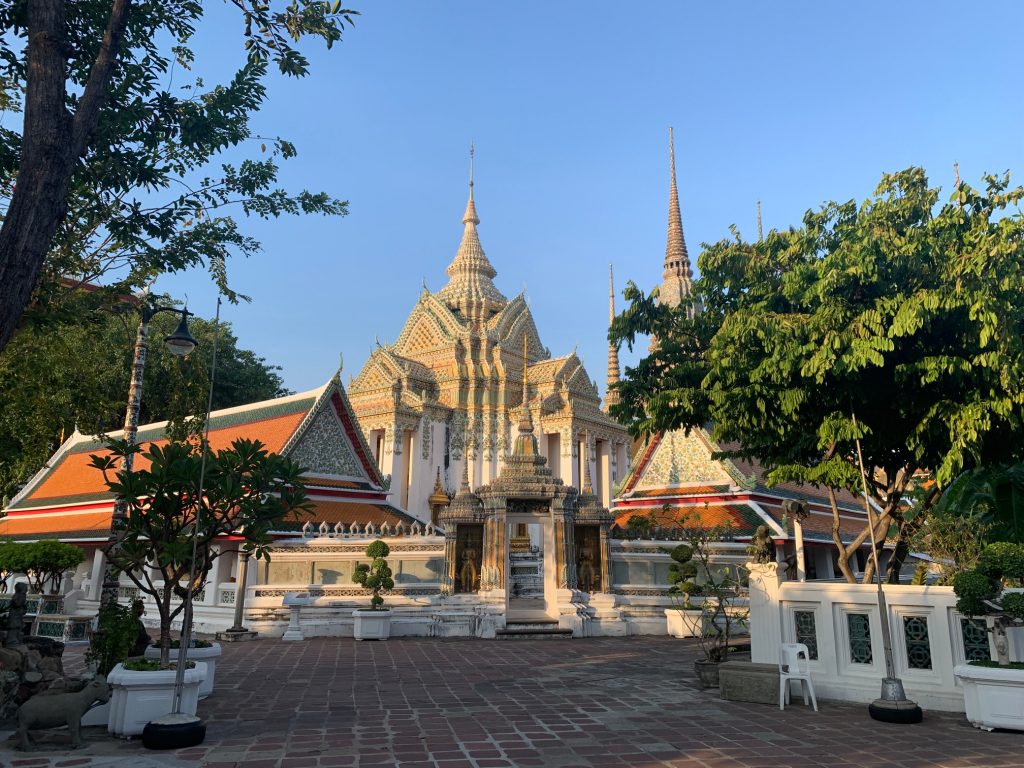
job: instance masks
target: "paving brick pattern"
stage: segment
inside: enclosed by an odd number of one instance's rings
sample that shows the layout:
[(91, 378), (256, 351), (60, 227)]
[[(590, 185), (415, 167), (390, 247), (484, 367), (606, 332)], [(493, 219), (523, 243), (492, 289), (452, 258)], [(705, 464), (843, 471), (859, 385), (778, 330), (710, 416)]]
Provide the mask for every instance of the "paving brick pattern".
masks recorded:
[(871, 722), (864, 707), (823, 702), (818, 715), (796, 703), (783, 713), (771, 706), (722, 702), (715, 692), (698, 690), (691, 665), (697, 649), (692, 641), (663, 638), (602, 638), (564, 642), (398, 639), (377, 643), (322, 638), (296, 643), (267, 640), (226, 646), (218, 668), (216, 694), (199, 706), (208, 727), (208, 738), (201, 747), (166, 753), (147, 752), (136, 742), (112, 741), (99, 729), (87, 729), (88, 748), (77, 753), (24, 755), (9, 751), (12, 741), (0, 745), (0, 764), (21, 768), (137, 766), (141, 768), (177, 768), (196, 764), (212, 768), (497, 768), (516, 767), (771, 768), (822, 766), (833, 768), (994, 768), (1024, 765), (1024, 733), (986, 733), (970, 727), (962, 716), (929, 713), (921, 726), (892, 726)]

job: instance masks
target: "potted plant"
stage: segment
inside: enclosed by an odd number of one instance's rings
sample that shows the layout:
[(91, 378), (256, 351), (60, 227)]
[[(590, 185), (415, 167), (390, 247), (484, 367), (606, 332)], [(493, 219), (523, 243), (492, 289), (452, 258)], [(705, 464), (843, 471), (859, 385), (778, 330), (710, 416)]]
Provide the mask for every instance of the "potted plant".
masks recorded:
[[(288, 458), (269, 452), (260, 441), (239, 439), (220, 451), (205, 450), (205, 473), (201, 472), (205, 442), (172, 441), (164, 445), (136, 446), (121, 440), (109, 440), (109, 454), (91, 456), (91, 464), (103, 472), (107, 485), (126, 514), (115, 542), (106, 548), (108, 561), (154, 602), (160, 621), (159, 660), (143, 662), (154, 670), (116, 665), (108, 677), (112, 690), (110, 729), (121, 736), (139, 734), (146, 721), (172, 711), (174, 674), (171, 662), (172, 623), (184, 614), (186, 603), (204, 588), (210, 568), (222, 551), (216, 540), (229, 536), (240, 538), (243, 546), (258, 558), (269, 559), (270, 532), (288, 516), (297, 515), (309, 507), (301, 477), (303, 469)], [(186, 684), (195, 691), (182, 699), (182, 712), (195, 713), (199, 682), (207, 673), (206, 662), (189, 662), (195, 666), (186, 671)], [(130, 454), (141, 454), (140, 469), (123, 470), (123, 458)], [(140, 707), (143, 700), (154, 703), (148, 710)]]
[[(215, 683), (217, 661), (222, 654), (222, 648), (219, 643), (198, 639), (192, 636), (186, 652), (186, 658), (191, 661), (199, 661), (206, 664), (206, 674), (199, 686), (198, 695), (199, 699), (204, 699), (212, 694)], [(146, 647), (144, 654), (145, 659), (158, 660), (161, 654), (161, 647), (157, 644)], [(180, 640), (173, 640), (171, 646), (172, 650), (180, 649)]]
[(1024, 730), (1024, 662), (1010, 663), (1008, 631), (1019, 631), (1024, 622), (1024, 592), (1005, 592), (1007, 586), (1024, 586), (1024, 544), (998, 542), (986, 546), (973, 569), (956, 575), (953, 581), (954, 590), (958, 598), (957, 609), (964, 616), (984, 618), (992, 636), (996, 659), (987, 661), (976, 661), (956, 666), (954, 671), (964, 690), (966, 716), (973, 725), (982, 729), (1004, 728)]
[(701, 594), (701, 589), (694, 581), (697, 575), (697, 567), (693, 560), (693, 548), (685, 544), (681, 544), (667, 552), (674, 562), (670, 565), (668, 579), (670, 584), (669, 593), (673, 601), (673, 607), (665, 610), (668, 634), (673, 637), (682, 638), (696, 637), (701, 634), (703, 611), (702, 606), (693, 604), (690, 598)]
[[(115, 667), (127, 661), (135, 644), (137, 636), (137, 619), (132, 608), (114, 603), (101, 606), (99, 613), (99, 623), (102, 628), (91, 635), (86, 658), (90, 673), (107, 677)], [(81, 722), (82, 726), (108, 726), (111, 707), (109, 700), (90, 709), (84, 714)]]
[(391, 611), (382, 607), (385, 599), (381, 596), (381, 590), (389, 590), (394, 587), (393, 574), (386, 560), (390, 552), (388, 545), (383, 541), (378, 539), (369, 544), (365, 553), (371, 560), (371, 564), (361, 563), (356, 565), (352, 578), (353, 582), (372, 590), (370, 609), (357, 609), (353, 610), (354, 626), (354, 637), (359, 640), (372, 639), (386, 640), (389, 636)]
[(718, 686), (719, 665), (727, 659), (731, 649), (733, 637), (746, 620), (747, 612), (737, 605), (737, 598), (741, 597), (744, 586), (740, 571), (737, 566), (712, 564), (713, 548), (716, 542), (728, 540), (731, 534), (731, 526), (725, 524), (707, 527), (702, 524), (700, 515), (695, 513), (681, 522), (682, 533), (692, 549), (692, 557), (696, 559), (696, 570), (702, 578), (701, 587), (703, 598), (699, 620), (700, 631), (696, 634), (704, 656), (694, 662), (695, 670), (704, 688)]

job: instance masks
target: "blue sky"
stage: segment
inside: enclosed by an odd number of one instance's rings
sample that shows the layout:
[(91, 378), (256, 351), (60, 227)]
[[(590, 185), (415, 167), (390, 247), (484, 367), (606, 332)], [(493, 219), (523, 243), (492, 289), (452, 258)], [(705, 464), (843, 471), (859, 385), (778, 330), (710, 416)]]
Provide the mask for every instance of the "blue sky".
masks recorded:
[[(282, 166), (282, 181), (290, 187), (327, 191), (351, 203), (348, 218), (291, 218), (245, 225), (264, 245), (263, 255), (229, 265), (234, 287), (255, 301), (223, 309), (244, 345), (282, 366), (286, 385), (298, 391), (322, 384), (345, 356), (345, 380), (358, 373), (376, 339), (395, 340), (425, 281), (432, 292), (442, 288), (461, 235), (470, 140), (476, 143), (476, 197), (482, 244), (498, 272), (495, 283), (510, 298), (525, 287), (544, 341), (555, 356), (576, 349), (604, 391), (608, 265), (614, 263), (618, 290), (629, 278), (648, 290), (659, 281), (664, 252), (668, 190), (667, 128), (674, 125), (683, 225), (694, 262), (702, 244), (726, 237), (731, 223), (749, 236), (756, 234), (756, 201), (761, 199), (765, 228), (786, 228), (825, 200), (864, 199), (884, 172), (920, 164), (934, 183), (950, 189), (955, 159), (965, 181), (976, 184), (983, 172), (1024, 171), (1024, 106), (1019, 66), (1024, 3), (877, 2), (839, 3), (376, 2), (349, 1), (363, 14), (332, 52), (309, 42), (312, 74), (303, 80), (272, 79), (269, 104), (253, 123), (261, 134), (285, 136), (297, 145), (300, 156)], [(196, 39), (197, 70), (211, 81), (242, 61), (241, 23), (228, 4), (208, 3), (209, 17)], [(156, 289), (189, 297), (191, 310), (212, 317), (216, 295), (202, 271), (161, 278)]]

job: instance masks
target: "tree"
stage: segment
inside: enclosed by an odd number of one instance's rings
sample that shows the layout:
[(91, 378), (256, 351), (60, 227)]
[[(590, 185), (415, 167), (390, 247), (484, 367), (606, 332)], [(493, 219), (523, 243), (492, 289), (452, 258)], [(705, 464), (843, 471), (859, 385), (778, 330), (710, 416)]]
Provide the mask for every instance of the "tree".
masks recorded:
[(383, 541), (379, 539), (368, 544), (365, 554), (371, 559), (371, 563), (360, 563), (356, 565), (352, 577), (352, 581), (372, 591), (371, 600), (371, 610), (382, 610), (384, 599), (380, 593), (394, 588), (393, 573), (386, 559), (390, 552), (389, 546)]
[[(346, 205), (322, 193), (291, 193), (275, 188), (278, 161), (296, 153), (288, 141), (253, 137), (247, 119), (266, 99), (263, 81), (272, 62), (286, 75), (304, 76), (309, 63), (293, 45), (307, 35), (323, 39), (330, 48), (355, 13), (321, 0), (292, 0), (286, 4), (253, 0), (230, 0), (240, 13), (247, 60), (228, 83), (207, 89), (199, 78), (181, 85), (181, 70), (188, 71), (194, 58), (188, 42), (204, 15), (200, 0), (143, 3), (122, 0), (15, 0), (0, 7), (0, 107), (25, 113), (22, 133), (0, 128), (0, 193), (6, 203), (0, 234), (0, 351), (8, 344), (34, 292), (36, 307), (48, 308), (61, 299), (62, 289), (107, 275), (109, 294), (125, 293), (160, 273), (205, 263), (229, 298), (224, 262), (229, 253), (253, 254), (259, 244), (242, 233), (227, 211), (232, 206), (247, 214), (269, 217), (291, 212), (344, 214)], [(204, 176), (204, 169), (224, 150), (255, 139), (268, 157), (223, 166)]]
[[(119, 431), (124, 419), (137, 315), (131, 311), (119, 316), (104, 312), (86, 312), (64, 321), (25, 327), (0, 355), (0, 378), (5, 382), (0, 391), (0, 496), (11, 495), (47, 461), (64, 437), (77, 428), (87, 435)], [(205, 412), (209, 383), (209, 354), (194, 354), (182, 360), (166, 353), (161, 344), (152, 344), (147, 362), (140, 423), (174, 419)], [(278, 370), (251, 351), (240, 348), (229, 323), (221, 323), (213, 406), (216, 410), (288, 394)], [(189, 328), (204, 350), (212, 349), (213, 322), (193, 317)], [(177, 318), (163, 313), (151, 320), (152, 338), (159, 339), (173, 331)]]
[(48, 583), (50, 587), (50, 593), (55, 594), (59, 591), (64, 572), (75, 568), (84, 560), (84, 552), (80, 547), (55, 540), (42, 540), (22, 545), (26, 548), (24, 567), (33, 591), (39, 594), (43, 594)]
[[(127, 522), (114, 543), (106, 548), (108, 560), (141, 590), (155, 600), (160, 618), (161, 667), (168, 668), (172, 621), (182, 613), (189, 592), (196, 596), (204, 587), (212, 563), (221, 553), (214, 542), (228, 535), (241, 538), (242, 546), (257, 558), (269, 559), (270, 532), (286, 518), (303, 514), (310, 507), (301, 478), (303, 469), (286, 457), (269, 452), (259, 440), (236, 439), (228, 449), (207, 453), (202, 488), (200, 482), (203, 449), (190, 442), (173, 442), (163, 446), (130, 446), (124, 441), (110, 440), (110, 453), (91, 456), (91, 466), (101, 470), (108, 487), (118, 501), (126, 505)], [(122, 459), (130, 453), (141, 455), (145, 469), (118, 470)]]
[[(745, 242), (734, 228), (732, 238), (704, 247), (695, 290), (706, 311), (688, 320), (687, 307), (669, 308), (629, 286), (630, 307), (614, 322), (609, 338), (632, 345), (640, 333), (658, 337), (658, 351), (627, 371), (614, 412), (637, 432), (712, 424), (714, 437), (731, 448), (726, 455), (754, 457), (767, 468), (769, 482), (792, 481), (820, 484), (831, 496), (840, 569), (852, 580), (848, 559), (874, 532), (880, 543), (890, 534), (898, 539), (888, 576), (896, 581), (907, 543), (946, 487), (961, 472), (983, 464), (1018, 461), (1024, 445), (1021, 435), (1024, 418), (1024, 218), (1007, 212), (1024, 197), (1024, 189), (1009, 187), (1009, 177), (986, 176), (984, 193), (962, 184), (942, 207), (920, 168), (884, 176), (873, 197), (863, 203), (829, 203), (804, 215), (802, 226), (770, 233), (762, 242)], [(864, 481), (871, 501), (868, 526), (850, 542), (841, 542), (835, 491), (844, 488), (860, 495)], [(931, 473), (918, 514), (908, 519), (903, 499), (926, 473)], [(862, 477), (854, 439), (862, 442), (865, 470)]]

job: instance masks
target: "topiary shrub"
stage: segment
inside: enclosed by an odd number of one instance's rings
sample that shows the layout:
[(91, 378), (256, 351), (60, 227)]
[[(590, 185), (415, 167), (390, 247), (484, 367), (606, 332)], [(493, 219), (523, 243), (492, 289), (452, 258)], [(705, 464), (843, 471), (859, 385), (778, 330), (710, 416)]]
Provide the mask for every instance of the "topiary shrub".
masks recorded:
[(670, 585), (669, 594), (678, 602), (682, 604), (676, 606), (682, 610), (692, 610), (698, 608), (690, 603), (690, 596), (700, 595), (700, 588), (695, 582), (698, 572), (697, 565), (693, 561), (693, 548), (685, 544), (680, 544), (668, 552), (674, 562), (669, 567), (668, 580)]
[(361, 563), (356, 565), (352, 578), (353, 582), (372, 590), (371, 603), (371, 610), (381, 610), (385, 599), (379, 593), (394, 588), (393, 573), (386, 560), (390, 552), (389, 546), (383, 541), (378, 539), (369, 544), (365, 552), (366, 556), (372, 559), (372, 564)]
[(1008, 646), (1006, 630), (1009, 626), (1024, 624), (1024, 593), (1004, 593), (1004, 587), (1024, 583), (1024, 545), (998, 541), (985, 547), (978, 559), (975, 569), (958, 574), (953, 581), (953, 587), (958, 599), (956, 608), (961, 614), (973, 617), (991, 617), (998, 663), (1004, 666), (1009, 665)]

